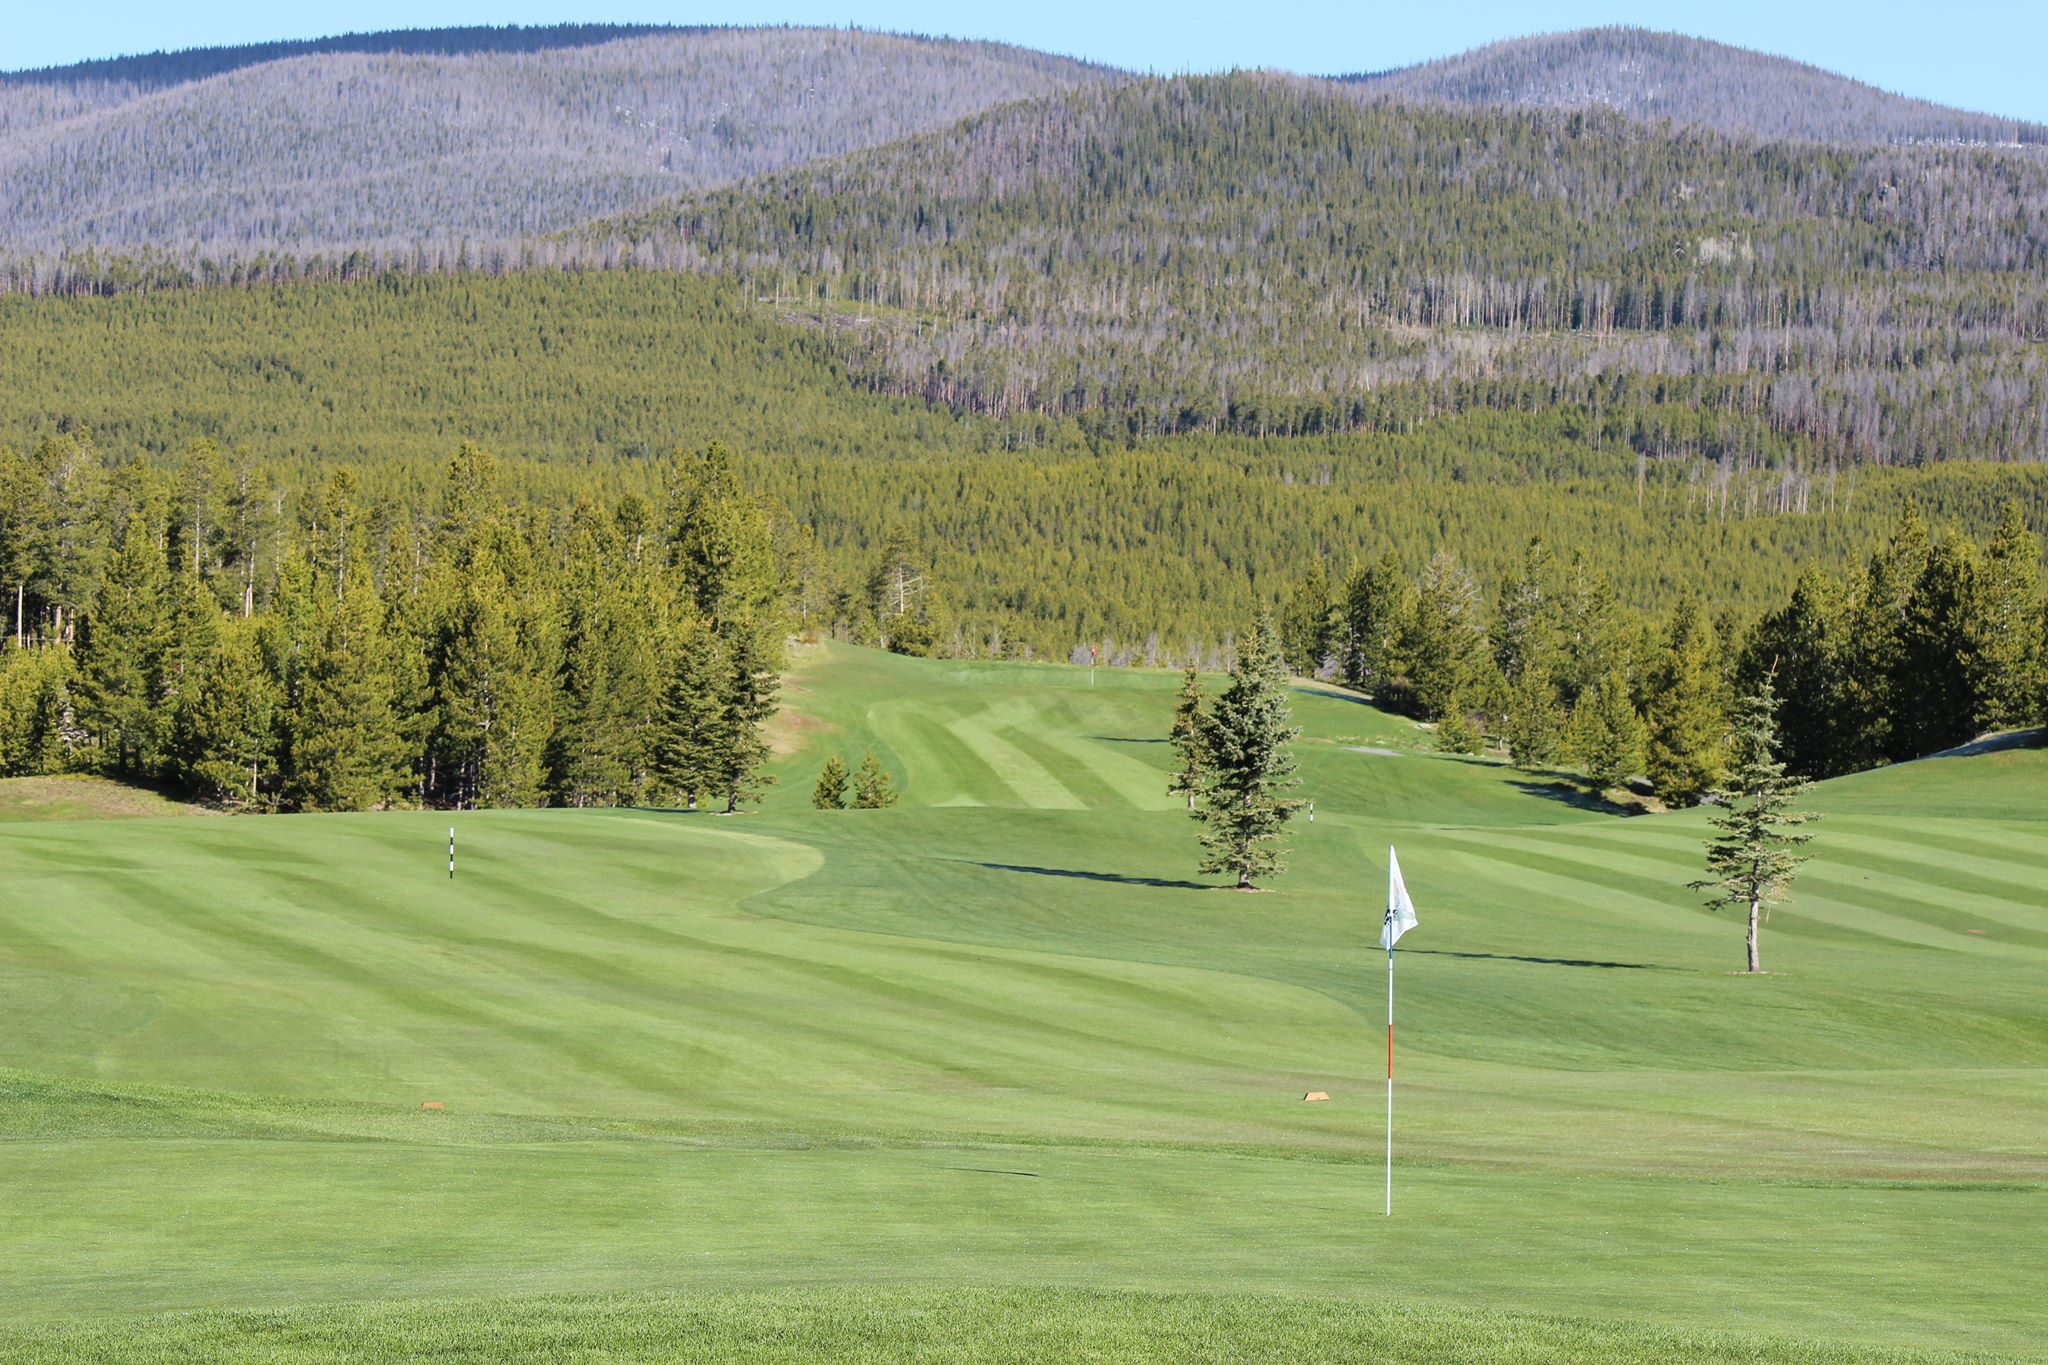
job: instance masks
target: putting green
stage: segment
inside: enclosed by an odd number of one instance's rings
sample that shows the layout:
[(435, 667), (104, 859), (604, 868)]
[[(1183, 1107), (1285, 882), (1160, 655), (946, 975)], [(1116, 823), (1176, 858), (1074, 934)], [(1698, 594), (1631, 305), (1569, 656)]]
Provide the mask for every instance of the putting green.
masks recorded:
[[(533, 1321), (534, 1343), (631, 1354), (636, 1322), (696, 1320), (705, 1353), (758, 1354), (732, 1321), (837, 1302), (855, 1325), (810, 1353), (851, 1357), (957, 1311), (961, 1352), (1023, 1302), (1104, 1359), (1171, 1351), (1172, 1322), (1242, 1321), (1239, 1357), (1519, 1358), (1669, 1356), (1800, 1359), (1889, 1347), (2026, 1356), (2048, 1341), (2041, 1246), (2048, 1231), (2048, 753), (2012, 751), (1910, 764), (1823, 787), (1814, 861), (1765, 933), (1765, 978), (1740, 976), (1741, 925), (1698, 906), (1700, 815), (1621, 818), (1494, 764), (1430, 754), (1412, 726), (1326, 687), (1301, 689), (1302, 771), (1318, 820), (1292, 828), (1293, 869), (1263, 896), (1202, 889), (1191, 822), (1164, 791), (1171, 674), (915, 661), (827, 645), (799, 658), (781, 784), (762, 813), (514, 812), (13, 824), (0, 829), (0, 1181), (10, 1216), (0, 1220), (0, 1355), (174, 1350), (285, 1349), (239, 1318), (151, 1318), (168, 1310), (275, 1309), (305, 1358), (405, 1352), (425, 1322)], [(1422, 923), (1401, 949), (1396, 1217), (1382, 1217), (1384, 955), (1374, 949), (1387, 843), (1398, 844)], [(900, 777), (905, 802), (884, 812), (813, 812), (807, 793), (826, 754), (874, 748)], [(569, 1294), (637, 1295), (606, 1338)], [(1299, 1302), (1336, 1336), (1290, 1336), (1271, 1305)], [(457, 880), (443, 866), (449, 823), (461, 837)]]

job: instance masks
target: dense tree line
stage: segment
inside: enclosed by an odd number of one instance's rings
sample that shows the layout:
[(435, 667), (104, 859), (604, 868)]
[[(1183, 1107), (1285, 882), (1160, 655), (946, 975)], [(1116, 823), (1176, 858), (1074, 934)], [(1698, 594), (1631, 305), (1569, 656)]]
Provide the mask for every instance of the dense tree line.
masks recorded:
[[(13, 584), (10, 639), (0, 653), (0, 774), (96, 771), (179, 787), (231, 810), (354, 810), (408, 803), (457, 807), (682, 803), (737, 810), (758, 798), (789, 620), (794, 538), (785, 513), (741, 485), (728, 455), (717, 444), (663, 464), (656, 497), (579, 498), (555, 516), (507, 500), (494, 458), (464, 444), (436, 497), (393, 508), (372, 506), (352, 470), (338, 469), (289, 516), (224, 472), (213, 449), (198, 446), (170, 477), (131, 466), (119, 489), (104, 489), (100, 518), (76, 524), (13, 499), (0, 512), (0, 556)], [(36, 465), (0, 451), (0, 486), (13, 491)], [(91, 463), (59, 456), (58, 474), (91, 480)]]
[(1661, 613), (1631, 611), (1583, 552), (1560, 561), (1537, 539), (1489, 597), (1453, 552), (1441, 549), (1415, 578), (1391, 554), (1359, 564), (1337, 583), (1317, 565), (1305, 575), (1284, 607), (1279, 646), (1294, 672), (1332, 672), (1387, 704), (1436, 723), (1439, 747), (1467, 753), (1480, 748), (1479, 720), (1520, 767), (1541, 771), (1569, 761), (1599, 793), (1640, 775), (1668, 805), (1693, 805), (1725, 780), (1732, 698), (1773, 692), (1780, 757), (1800, 777), (1826, 777), (1941, 751), (1988, 732), (2038, 725), (2048, 714), (2048, 603), (2041, 582), (2042, 545), (2016, 504), (2007, 504), (1994, 533), (1982, 545), (1957, 532), (1935, 537), (1917, 506), (1908, 502), (1891, 533), (1867, 561), (1839, 576), (1809, 568), (1784, 604), (1755, 620), (1708, 607), (1696, 590), (1685, 590)]

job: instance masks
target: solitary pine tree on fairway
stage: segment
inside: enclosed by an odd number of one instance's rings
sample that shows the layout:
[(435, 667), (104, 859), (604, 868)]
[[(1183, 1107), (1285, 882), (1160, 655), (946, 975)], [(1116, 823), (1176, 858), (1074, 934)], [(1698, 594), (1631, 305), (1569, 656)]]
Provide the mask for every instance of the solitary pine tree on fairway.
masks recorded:
[(1203, 843), (1210, 853), (1199, 869), (1206, 874), (1234, 874), (1238, 890), (1255, 889), (1253, 878), (1282, 871), (1281, 851), (1270, 846), (1300, 804), (1279, 794), (1296, 785), (1294, 757), (1288, 747), (1300, 731), (1290, 725), (1284, 670), (1271, 622), (1262, 615), (1246, 641), (1229, 685), (1203, 723), (1204, 754), (1208, 771), (1203, 792)]
[(843, 760), (838, 755), (832, 755), (826, 760), (813, 792), (813, 805), (820, 809), (841, 809), (846, 806), (849, 783), (849, 772)]
[(1731, 773), (1727, 789), (1716, 794), (1723, 809), (1709, 822), (1720, 832), (1706, 843), (1708, 878), (1690, 883), (1693, 889), (1711, 891), (1710, 909), (1741, 905), (1748, 908), (1747, 971), (1760, 972), (1759, 927), (1764, 909), (1780, 899), (1805, 857), (1792, 851), (1811, 837), (1785, 831), (1819, 817), (1789, 808), (1811, 785), (1806, 779), (1788, 775), (1785, 764), (1775, 758), (1777, 699), (1769, 679), (1735, 705)]
[(870, 750), (865, 754), (862, 762), (854, 777), (854, 808), (859, 809), (879, 809), (894, 804), (898, 798), (891, 777), (881, 764), (877, 756)]
[(1175, 716), (1169, 738), (1177, 763), (1169, 785), (1169, 794), (1186, 796), (1188, 810), (1193, 813), (1202, 786), (1204, 755), (1201, 706), (1203, 698), (1198, 671), (1193, 666), (1184, 671), (1183, 683), (1176, 700)]

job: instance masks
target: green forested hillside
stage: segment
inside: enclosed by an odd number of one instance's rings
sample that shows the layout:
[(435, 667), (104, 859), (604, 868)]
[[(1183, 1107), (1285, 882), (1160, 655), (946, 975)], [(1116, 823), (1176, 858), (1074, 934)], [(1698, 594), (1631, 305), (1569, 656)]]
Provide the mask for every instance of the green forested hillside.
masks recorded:
[(1150, 80), (1002, 107), (941, 133), (769, 178), (591, 230), (586, 240), (608, 259), (732, 273), (754, 294), (822, 326), (875, 384), (991, 411), (1103, 412), (1135, 431), (1291, 431), (1383, 425), (1388, 388), (1426, 406), (1631, 406), (1647, 391), (1741, 425), (1808, 436), (1832, 456), (1898, 464), (1948, 458), (2025, 459), (2041, 455), (2048, 293), (2041, 288), (2048, 163), (1984, 150), (1761, 144), (1638, 124), (1614, 114), (1458, 110), (1355, 98), (1340, 87), (1273, 76)]

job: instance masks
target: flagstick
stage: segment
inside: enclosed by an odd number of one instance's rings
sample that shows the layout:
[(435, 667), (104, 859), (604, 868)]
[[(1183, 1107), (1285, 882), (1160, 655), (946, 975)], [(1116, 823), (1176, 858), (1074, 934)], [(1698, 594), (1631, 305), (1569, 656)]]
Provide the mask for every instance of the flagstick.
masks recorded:
[(1386, 1216), (1391, 1216), (1391, 1172), (1394, 1038), (1394, 951), (1391, 944), (1388, 949), (1388, 1041), (1387, 1064), (1386, 1137)]

